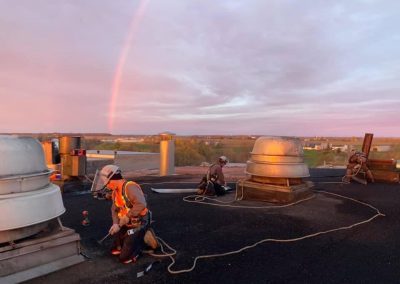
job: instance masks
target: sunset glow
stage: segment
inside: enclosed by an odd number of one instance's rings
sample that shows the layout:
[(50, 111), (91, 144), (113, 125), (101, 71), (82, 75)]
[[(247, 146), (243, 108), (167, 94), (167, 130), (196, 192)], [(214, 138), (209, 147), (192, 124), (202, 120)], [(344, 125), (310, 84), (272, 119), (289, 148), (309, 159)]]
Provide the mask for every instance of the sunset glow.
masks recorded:
[(305, 1), (297, 2), (252, 0), (240, 1), (177, 1), (122, 1), (90, 0), (80, 3), (62, 0), (40, 1), (0, 1), (0, 98), (0, 132), (96, 132), (116, 134), (156, 134), (167, 130), (180, 135), (237, 135), (336, 136), (361, 136), (367, 132), (380, 136), (400, 136), (396, 122), (400, 107), (399, 82), (400, 50), (399, 16), (400, 2), (391, 0), (384, 3), (364, 0), (325, 2)]

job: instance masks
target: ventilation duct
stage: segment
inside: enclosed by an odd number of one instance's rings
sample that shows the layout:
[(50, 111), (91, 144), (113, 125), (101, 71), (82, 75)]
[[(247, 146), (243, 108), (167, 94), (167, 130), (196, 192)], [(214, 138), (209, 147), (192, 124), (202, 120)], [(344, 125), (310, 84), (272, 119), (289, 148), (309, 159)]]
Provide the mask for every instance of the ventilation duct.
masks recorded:
[(175, 144), (174, 140), (175, 134), (169, 132), (165, 132), (158, 135), (160, 135), (160, 176), (167, 176), (175, 174), (175, 157), (174, 159), (175, 151)]

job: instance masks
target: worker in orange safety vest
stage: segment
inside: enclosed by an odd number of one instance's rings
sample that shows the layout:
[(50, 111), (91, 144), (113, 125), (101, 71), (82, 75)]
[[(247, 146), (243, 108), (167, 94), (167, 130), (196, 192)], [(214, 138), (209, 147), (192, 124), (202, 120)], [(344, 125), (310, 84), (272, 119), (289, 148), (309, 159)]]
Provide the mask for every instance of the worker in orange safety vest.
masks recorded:
[(102, 168), (94, 182), (98, 188), (103, 188), (104, 197), (112, 200), (111, 213), (113, 223), (109, 230), (109, 234), (115, 237), (111, 252), (114, 255), (118, 255), (121, 262), (126, 263), (136, 262), (144, 247), (147, 245), (153, 249), (158, 248), (158, 243), (154, 232), (150, 227), (151, 217), (148, 209), (146, 200), (140, 185), (132, 181), (128, 181), (122, 177), (121, 171), (119, 167), (114, 165), (107, 165)]

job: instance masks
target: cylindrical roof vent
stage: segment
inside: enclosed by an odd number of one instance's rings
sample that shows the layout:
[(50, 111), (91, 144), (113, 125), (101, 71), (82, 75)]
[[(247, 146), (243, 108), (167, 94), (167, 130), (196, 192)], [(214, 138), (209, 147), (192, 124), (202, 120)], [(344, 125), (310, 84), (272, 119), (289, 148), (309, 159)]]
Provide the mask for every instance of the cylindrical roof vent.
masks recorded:
[(81, 147), (81, 137), (79, 136), (64, 136), (59, 138), (59, 148), (60, 146), (59, 152), (61, 155), (66, 154), (71, 154), (71, 152), (75, 149), (80, 149)]
[(303, 178), (310, 176), (308, 167), (304, 162), (304, 156), (301, 142), (299, 138), (285, 137), (260, 137), (255, 142), (249, 161), (247, 161), (246, 172), (249, 176), (247, 179), (238, 183), (237, 187), (239, 199), (249, 199), (280, 203), (287, 203), (296, 201), (311, 194), (310, 188), (312, 185), (308, 182), (304, 182)]
[(59, 216), (65, 212), (59, 187), (49, 182), (50, 171), (46, 168), (42, 146), (36, 139), (29, 137), (5, 136), (0, 134), (0, 153), (2, 158), (0, 166), (0, 243), (13, 241), (33, 235), (40, 231), (45, 227), (47, 222)]
[(175, 134), (169, 132), (165, 132), (158, 135), (160, 135), (160, 176), (164, 176), (173, 175), (175, 172), (175, 142), (174, 140)]
[(281, 137), (260, 137), (255, 142), (251, 156), (250, 160), (247, 162), (246, 173), (257, 179), (257, 177), (274, 178), (300, 178), (309, 177), (309, 170), (306, 164), (304, 164), (304, 156), (302, 146), (300, 140), (297, 138)]
[(21, 137), (6, 135), (0, 135), (0, 155), (1, 159), (0, 164), (0, 178), (15, 175), (24, 175), (34, 173), (43, 172), (47, 170), (41, 144), (36, 140), (30, 137)]

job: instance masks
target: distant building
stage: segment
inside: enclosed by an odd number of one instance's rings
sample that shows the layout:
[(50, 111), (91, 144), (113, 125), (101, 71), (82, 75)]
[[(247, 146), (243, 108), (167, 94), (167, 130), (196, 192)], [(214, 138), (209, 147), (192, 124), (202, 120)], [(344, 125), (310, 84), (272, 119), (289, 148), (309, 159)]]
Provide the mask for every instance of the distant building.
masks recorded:
[(116, 139), (116, 142), (123, 143), (139, 143), (144, 141), (144, 139), (142, 138), (120, 138)]
[(332, 150), (337, 151), (345, 152), (349, 150), (349, 147), (346, 143), (345, 145), (332, 145), (331, 148)]
[(312, 142), (308, 141), (304, 143), (303, 149), (308, 150), (322, 150), (329, 149), (330, 145), (328, 142)]
[(208, 146), (212, 146), (212, 145), (216, 146), (219, 145), (220, 142), (218, 141), (204, 141), (204, 144)]
[(377, 152), (387, 152), (391, 150), (392, 146), (390, 145), (376, 145), (372, 146), (371, 150)]
[(118, 138), (114, 139), (102, 139), (101, 142), (116, 143), (139, 143), (144, 141), (144, 139), (142, 138)]

